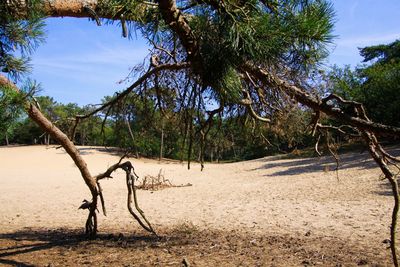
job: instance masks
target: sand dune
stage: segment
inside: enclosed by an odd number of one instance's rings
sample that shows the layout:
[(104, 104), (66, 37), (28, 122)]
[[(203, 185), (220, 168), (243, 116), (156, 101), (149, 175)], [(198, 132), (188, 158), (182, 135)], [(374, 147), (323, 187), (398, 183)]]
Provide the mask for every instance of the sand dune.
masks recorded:
[[(192, 187), (170, 188), (154, 192), (148, 191), (139, 191), (139, 202), (147, 217), (157, 229), (188, 222), (201, 229), (210, 229), (218, 231), (240, 231), (257, 234), (289, 234), (295, 236), (313, 235), (339, 238), (381, 250), (384, 250), (383, 240), (389, 236), (390, 215), (393, 201), (390, 195), (390, 189), (385, 181), (380, 180), (380, 172), (366, 154), (355, 153), (343, 155), (341, 159), (342, 164), (338, 177), (334, 171), (327, 171), (326, 166), (333, 162), (332, 158), (279, 160), (273, 157), (228, 164), (207, 164), (203, 172), (196, 163), (188, 170), (186, 165), (171, 161), (160, 162), (146, 159), (131, 159), (139, 176), (151, 175), (156, 176), (161, 168), (166, 178), (176, 185), (190, 183)], [(0, 147), (0, 219), (0, 228), (2, 233), (9, 233), (25, 229), (40, 228), (56, 229), (61, 228), (83, 229), (87, 213), (77, 209), (84, 198), (90, 198), (90, 194), (73, 162), (63, 150), (42, 146)], [(102, 181), (108, 216), (99, 215), (99, 231), (105, 233), (110, 232), (141, 232), (140, 228), (130, 216), (126, 208), (126, 191), (124, 173), (120, 170), (111, 179)], [(80, 146), (80, 150), (87, 163), (92, 174), (97, 174), (118, 161), (119, 157), (94, 148)]]

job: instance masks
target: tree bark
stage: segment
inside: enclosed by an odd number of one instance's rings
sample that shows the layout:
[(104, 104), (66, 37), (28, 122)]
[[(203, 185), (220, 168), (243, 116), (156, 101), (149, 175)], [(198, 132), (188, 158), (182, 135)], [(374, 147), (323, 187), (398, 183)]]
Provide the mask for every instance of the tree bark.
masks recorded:
[(160, 146), (160, 150), (159, 161), (161, 161), (163, 157), (163, 153), (164, 141), (164, 120), (162, 120), (161, 135)]
[[(91, 175), (84, 160), (81, 156), (78, 150), (70, 139), (65, 134), (43, 115), (39, 109), (33, 104), (26, 101), (24, 105), (25, 110), (30, 118), (43, 130), (48, 133), (47, 141), (50, 141), (50, 136), (54, 138), (66, 151), (75, 163), (81, 173), (81, 175), (89, 189), (91, 193), (92, 197), (92, 204), (89, 208), (89, 213), (88, 218), (86, 224), (86, 233), (91, 237), (96, 236), (97, 230), (97, 217), (96, 212), (98, 191), (97, 189), (96, 178)], [(6, 78), (2, 75), (0, 75), (0, 86), (7, 86), (19, 93), (20, 91), (17, 87)]]
[[(43, 0), (41, 4), (42, 4), (42, 8), (40, 11), (43, 16), (58, 17), (74, 17), (78, 18), (89, 17), (93, 16), (88, 12), (87, 6), (94, 10), (98, 9), (100, 1), (96, 0), (67, 0), (69, 1), (61, 0)], [(22, 19), (27, 16), (26, 9), (27, 11), (26, 1), (7, 1), (8, 6), (13, 9), (15, 15)], [(112, 19), (112, 14), (102, 14), (102, 17)]]
[(251, 64), (242, 65), (243, 70), (251, 73), (267, 85), (283, 90), (288, 95), (296, 99), (300, 103), (311, 108), (315, 111), (320, 111), (333, 118), (362, 130), (366, 130), (371, 131), (377, 134), (383, 134), (395, 136), (400, 136), (400, 128), (381, 124), (350, 115), (337, 108), (331, 106), (317, 99), (311, 95), (305, 90), (286, 81), (274, 75), (263, 69), (256, 66), (252, 66)]
[(6, 146), (9, 146), (9, 142), (7, 130), (5, 132), (5, 136)]
[(39, 109), (34, 106), (34, 105), (30, 103), (26, 105), (26, 110), (30, 118), (34, 121), (63, 147), (72, 159), (80, 171), (83, 178), (93, 196), (97, 196), (96, 182), (90, 173), (84, 160), (81, 156), (78, 150), (75, 146), (64, 133), (53, 124), (41, 113)]

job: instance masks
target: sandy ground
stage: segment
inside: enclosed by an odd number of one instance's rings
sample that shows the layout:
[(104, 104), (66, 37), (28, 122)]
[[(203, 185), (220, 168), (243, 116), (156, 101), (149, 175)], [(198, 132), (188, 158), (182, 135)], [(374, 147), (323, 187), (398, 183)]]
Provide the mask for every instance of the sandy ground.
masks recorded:
[[(191, 187), (169, 188), (158, 191), (139, 191), (139, 204), (154, 227), (166, 236), (176, 234), (185, 240), (187, 247), (180, 252), (172, 253), (176, 257), (169, 261), (161, 255), (153, 259), (144, 259), (144, 254), (134, 266), (166, 266), (168, 262), (178, 267), (185, 254), (191, 257), (192, 265), (204, 266), (215, 265), (238, 266), (330, 265), (334, 266), (365, 265), (377, 266), (390, 264), (390, 256), (387, 241), (389, 234), (390, 215), (393, 202), (387, 182), (380, 179), (380, 172), (365, 152), (342, 155), (339, 173), (327, 169), (333, 169), (333, 160), (329, 158), (280, 160), (272, 157), (230, 164), (207, 164), (202, 172), (196, 163), (188, 170), (186, 165), (171, 161), (161, 162), (144, 159), (131, 159), (139, 176), (151, 175), (156, 176), (162, 168), (165, 177), (176, 185), (191, 183)], [(88, 252), (88, 247), (101, 245), (109, 248), (109, 239), (116, 251), (106, 254), (119, 253), (119, 245), (135, 251), (140, 247), (139, 237), (148, 235), (133, 220), (126, 207), (126, 195), (125, 174), (121, 171), (114, 174), (112, 179), (102, 181), (108, 216), (99, 215), (99, 233), (105, 238), (95, 241), (83, 241), (79, 237), (83, 230), (87, 212), (77, 209), (84, 198), (90, 198), (90, 194), (73, 162), (63, 150), (42, 146), (0, 147), (0, 264), (19, 266), (44, 265), (48, 262), (54, 265), (82, 265), (102, 262), (109, 267), (103, 257), (96, 260), (88, 254), (86, 260), (71, 261), (70, 246), (65, 244), (43, 248), (50, 253), (42, 260), (31, 253), (43, 253), (42, 249), (20, 250), (26, 246), (31, 249), (33, 243), (50, 244), (69, 235), (81, 241), (80, 248)], [(99, 173), (118, 161), (119, 157), (97, 149), (82, 146), (80, 150), (93, 175)], [(201, 253), (216, 246), (219, 241), (227, 247), (216, 253), (209, 251), (210, 258), (204, 262)], [(233, 244), (240, 250), (240, 255), (227, 248)], [(127, 265), (117, 258), (110, 265)], [(146, 244), (151, 248), (155, 241), (144, 238)], [(172, 241), (166, 238), (162, 243), (166, 246)], [(245, 257), (242, 262), (234, 260), (241, 256)], [(270, 253), (265, 252), (266, 247), (271, 249)], [(229, 235), (236, 241), (229, 241)]]

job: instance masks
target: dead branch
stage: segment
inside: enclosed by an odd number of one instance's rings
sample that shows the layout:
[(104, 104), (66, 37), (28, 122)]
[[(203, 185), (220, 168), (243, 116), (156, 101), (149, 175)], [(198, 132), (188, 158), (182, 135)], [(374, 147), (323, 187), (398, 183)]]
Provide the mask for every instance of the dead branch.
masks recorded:
[(315, 144), (315, 152), (319, 155), (317, 156), (322, 156), (322, 154), (319, 150), (318, 148), (321, 136), (321, 134), (319, 134), (317, 140)]
[(272, 121), (268, 118), (266, 118), (262, 117), (255, 112), (252, 106), (252, 101), (250, 97), (248, 92), (245, 90), (243, 90), (243, 94), (245, 95), (245, 98), (240, 101), (240, 104), (245, 105), (247, 109), (249, 114), (255, 119), (264, 122), (269, 123)]
[(190, 64), (186, 62), (181, 62), (183, 63), (167, 64), (160, 65), (149, 70), (139, 78), (130, 86), (121, 92), (116, 94), (114, 98), (88, 113), (83, 115), (77, 115), (75, 118), (75, 123), (73, 127), (73, 132), (71, 133), (71, 137), (75, 136), (75, 131), (77, 126), (79, 122), (103, 110), (108, 107), (108, 109), (124, 98), (133, 90), (140, 85), (150, 77), (155, 74), (161, 71), (166, 70), (179, 70), (184, 69), (190, 67)]
[[(96, 181), (90, 173), (85, 160), (81, 156), (78, 150), (75, 146), (70, 140), (67, 135), (62, 132), (59, 128), (46, 118), (40, 110), (33, 104), (25, 100), (24, 108), (28, 115), (41, 129), (45, 131), (63, 147), (68, 154), (73, 160), (75, 164), (80, 171), (81, 175), (89, 189), (91, 193), (92, 197), (92, 204), (89, 209), (89, 213), (88, 218), (86, 224), (86, 234), (91, 237), (95, 236), (97, 232), (97, 221), (96, 212), (98, 192)], [(15, 91), (15, 92), (20, 93), (20, 90), (15, 85), (2, 75), (0, 75), (0, 86), (7, 86)]]
[(104, 197), (102, 192), (103, 192), (102, 188), (99, 181), (97, 181), (97, 184), (96, 182), (98, 189), (99, 195), (102, 207), (102, 209), (104, 216), (107, 216), (105, 205), (105, 202)]
[[(83, 178), (92, 193), (92, 201), (86, 201), (80, 208), (90, 210), (85, 224), (86, 234), (92, 238), (96, 236), (97, 230), (97, 213), (96, 215), (98, 195), (100, 198), (104, 216), (106, 212), (102, 190), (99, 180), (106, 178), (111, 178), (111, 173), (121, 167), (126, 172), (128, 189), (128, 208), (130, 212), (143, 228), (150, 232), (156, 234), (148, 221), (144, 215), (143, 211), (139, 208), (135, 191), (133, 174), (135, 174), (132, 164), (129, 161), (121, 163), (126, 154), (115, 164), (108, 168), (105, 172), (95, 176), (91, 176), (86, 163), (80, 155), (77, 149), (67, 136), (46, 118), (35, 105), (28, 102), (25, 103), (25, 108), (30, 118), (36, 122), (39, 126), (53, 137), (56, 141), (60, 143), (73, 160), (80, 171)], [(20, 93), (19, 89), (4, 76), (0, 75), (0, 85), (9, 87)], [(132, 193), (134, 198), (135, 206), (145, 222), (145, 223), (135, 214), (131, 206)]]
[(368, 149), (371, 155), (380, 168), (384, 174), (386, 179), (390, 182), (394, 200), (394, 205), (392, 213), (392, 219), (390, 229), (390, 235), (391, 239), (390, 246), (392, 256), (394, 265), (397, 267), (399, 266), (396, 244), (396, 233), (399, 208), (400, 206), (399, 189), (396, 175), (393, 174), (386, 163), (385, 156), (386, 152), (379, 146), (375, 143), (376, 137), (373, 132), (363, 131), (362, 134), (365, 140), (368, 145)]
[[(128, 166), (125, 170), (126, 174), (126, 182), (128, 190), (128, 196), (127, 203), (128, 209), (131, 214), (142, 227), (147, 231), (152, 233), (157, 236), (156, 232), (155, 232), (150, 223), (145, 216), (143, 211), (139, 208), (137, 199), (135, 186), (134, 183), (135, 178), (131, 172), (132, 168), (133, 169), (133, 165), (131, 169)], [(132, 203), (132, 196), (133, 196), (135, 207), (143, 219), (144, 221), (143, 223), (142, 221), (138, 215), (136, 215), (131, 205)]]
[[(157, 235), (150, 223), (145, 216), (143, 211), (139, 207), (137, 199), (136, 192), (134, 184), (135, 176), (137, 177), (136, 173), (134, 172), (134, 168), (131, 162), (127, 161), (121, 164), (122, 159), (126, 156), (126, 154), (120, 158), (119, 162), (109, 167), (104, 173), (98, 174), (95, 178), (98, 184), (100, 179), (108, 178), (112, 178), (111, 174), (118, 169), (124, 170), (126, 174), (126, 182), (128, 191), (127, 206), (129, 211), (136, 221), (147, 231)], [(135, 207), (141, 217), (136, 214), (131, 205), (132, 203), (132, 196), (134, 203)], [(105, 211), (104, 204), (102, 203), (103, 207), (103, 211)], [(101, 191), (100, 187), (99, 189), (100, 193)]]
[[(400, 128), (392, 126), (385, 125), (367, 120), (363, 117), (357, 116), (352, 116), (344, 112), (339, 108), (330, 105), (313, 97), (305, 90), (282, 79), (276, 75), (262, 68), (253, 65), (247, 62), (242, 68), (268, 85), (272, 87), (278, 88), (295, 99), (300, 103), (309, 107), (315, 111), (320, 111), (339, 121), (356, 128), (359, 130), (367, 130), (381, 135), (400, 136)], [(331, 96), (335, 99), (341, 99)]]
[(153, 41), (155, 40), (150, 39), (149, 40), (152, 44), (154, 48), (168, 55), (170, 59), (171, 59), (176, 63), (178, 62), (176, 58), (176, 56), (173, 51), (170, 51), (160, 45), (158, 45)]
[(171, 188), (188, 187), (193, 185), (190, 183), (178, 185), (175, 185), (170, 182), (170, 180), (166, 179), (163, 173), (161, 168), (157, 176), (146, 175), (142, 180), (139, 185), (135, 186), (136, 189), (143, 190), (147, 190), (156, 191), (168, 188)]

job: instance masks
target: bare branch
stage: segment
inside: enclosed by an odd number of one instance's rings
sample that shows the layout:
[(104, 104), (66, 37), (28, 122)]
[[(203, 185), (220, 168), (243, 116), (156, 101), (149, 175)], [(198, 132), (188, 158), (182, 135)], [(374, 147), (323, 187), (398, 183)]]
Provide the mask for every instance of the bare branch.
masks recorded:
[(99, 107), (88, 113), (84, 115), (78, 115), (77, 118), (84, 119), (89, 117), (108, 107), (113, 105), (125, 97), (133, 90), (138, 86), (148, 79), (152, 75), (164, 70), (179, 70), (191, 67), (189, 63), (184, 62), (182, 63), (170, 64), (166, 64), (160, 65), (151, 69), (134, 82), (133, 84), (123, 91), (119, 93), (116, 94), (116, 97), (105, 103)]
[(315, 144), (315, 152), (320, 156), (322, 156), (322, 154), (319, 150), (318, 148), (321, 136), (321, 134), (319, 134), (317, 140)]
[(258, 115), (254, 110), (252, 106), (252, 101), (249, 94), (247, 90), (243, 89), (243, 91), (242, 91), (245, 96), (245, 98), (240, 101), (240, 104), (245, 105), (250, 115), (255, 119), (264, 122), (269, 123), (272, 121), (268, 118), (265, 118)]
[(280, 89), (287, 94), (293, 97), (302, 104), (307, 106), (316, 111), (320, 111), (346, 124), (350, 125), (359, 129), (371, 131), (378, 134), (396, 136), (400, 136), (400, 128), (395, 127), (373, 122), (364, 118), (352, 116), (335, 107), (333, 107), (315, 98), (305, 90), (284, 80), (264, 69), (250, 64), (245, 64), (242, 68), (265, 83), (269, 85)]

